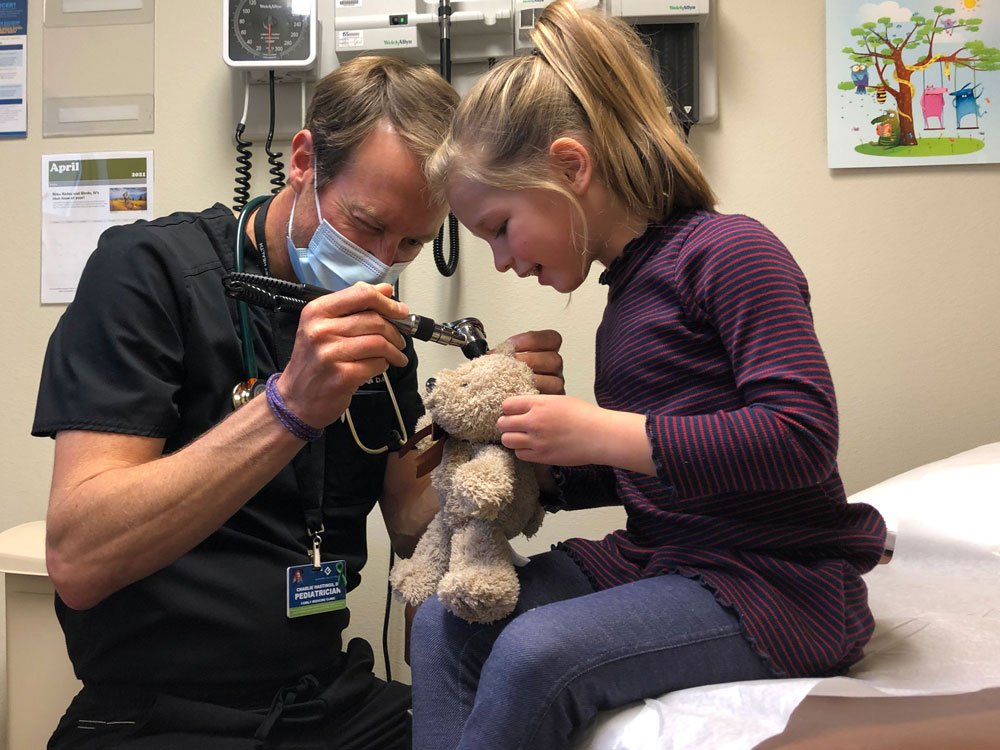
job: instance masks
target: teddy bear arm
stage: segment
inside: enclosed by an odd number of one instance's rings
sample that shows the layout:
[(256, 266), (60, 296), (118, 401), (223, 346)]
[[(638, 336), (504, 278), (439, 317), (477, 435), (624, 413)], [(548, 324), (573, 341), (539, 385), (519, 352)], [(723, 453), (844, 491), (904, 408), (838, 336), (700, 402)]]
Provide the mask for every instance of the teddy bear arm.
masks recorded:
[(510, 504), (513, 498), (516, 467), (513, 453), (501, 446), (487, 445), (480, 448), (470, 460), (455, 469), (453, 480), (454, 493), (460, 507), (468, 517), (495, 520), (503, 509)]
[(536, 502), (536, 506), (525, 523), (521, 533), (526, 537), (530, 538), (536, 534), (541, 527), (545, 517), (546, 512), (543, 506)]
[(525, 462), (518, 461), (514, 492), (515, 496), (515, 505), (520, 509), (521, 525), (519, 531), (527, 537), (533, 536), (542, 525), (546, 512), (540, 501), (540, 492), (533, 466)]

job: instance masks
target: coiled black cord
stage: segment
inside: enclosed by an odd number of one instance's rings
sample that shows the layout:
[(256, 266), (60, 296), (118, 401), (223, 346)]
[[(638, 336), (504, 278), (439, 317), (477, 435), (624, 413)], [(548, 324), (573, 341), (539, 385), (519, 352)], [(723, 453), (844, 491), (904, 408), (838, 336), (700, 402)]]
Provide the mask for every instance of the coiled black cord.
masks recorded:
[(223, 284), (227, 295), (234, 298), (255, 306), (277, 311), (299, 311), (307, 304), (304, 300), (289, 296), (281, 293), (281, 288), (274, 282), (280, 282), (291, 286), (291, 283), (268, 277), (264, 280), (270, 285), (274, 285), (279, 291), (268, 290), (253, 281), (262, 277), (250, 274), (234, 272), (223, 277)]
[(283, 164), (279, 159), (284, 155), (280, 152), (272, 152), (271, 148), (275, 127), (275, 75), (274, 70), (269, 70), (269, 127), (265, 147), (265, 151), (268, 157), (268, 163), (272, 166), (268, 173), (272, 175), (270, 182), (272, 186), (271, 194), (277, 194), (285, 187), (285, 176), (283, 170)]
[[(451, 277), (457, 269), (459, 257), (459, 240), (458, 219), (450, 212), (447, 223), (449, 235), (449, 253), (446, 261), (444, 257), (444, 224), (433, 242), (433, 256), (437, 269), (444, 277)], [(451, 41), (450, 34), (452, 9), (450, 5), (450, 0), (439, 0), (438, 9), (438, 15), (440, 38), (440, 74), (447, 82), (451, 84)]]
[(259, 288), (268, 287), (270, 292), (301, 301), (299, 295), (305, 285), (279, 278), (241, 272), (234, 272), (225, 277), (231, 280), (232, 284), (242, 284)]
[(238, 165), (235, 171), (237, 175), (235, 179), (234, 200), (233, 210), (241, 211), (248, 201), (250, 196), (252, 160), (252, 142), (244, 140), (242, 136), (245, 130), (245, 122), (239, 122), (235, 131), (236, 150), (238, 155), (236, 161)]
[(447, 223), (449, 235), (449, 253), (446, 261), (443, 252), (445, 227), (443, 224), (433, 243), (433, 255), (435, 263), (440, 273), (446, 277), (452, 276), (457, 269), (459, 257), (459, 223), (454, 214), (449, 213)]
[(247, 119), (249, 103), (249, 82), (244, 79), (244, 104), (242, 116), (235, 129), (235, 141), (238, 155), (236, 173), (233, 210), (241, 212), (249, 200), (251, 185), (252, 155), (252, 142), (243, 139)]

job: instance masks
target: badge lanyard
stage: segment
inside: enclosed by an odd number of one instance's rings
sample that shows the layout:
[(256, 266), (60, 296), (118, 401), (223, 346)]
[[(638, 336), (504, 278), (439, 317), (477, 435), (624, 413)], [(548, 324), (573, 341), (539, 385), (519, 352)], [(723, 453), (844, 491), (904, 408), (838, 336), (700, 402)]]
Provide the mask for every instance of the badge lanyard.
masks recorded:
[[(325, 435), (305, 446), (293, 458), (292, 464), (299, 486), (299, 494), (302, 499), (308, 543), (307, 548), (314, 570), (320, 570), (322, 535), (325, 531), (322, 513), (323, 469), (325, 448)], [(255, 208), (260, 207), (254, 218), (254, 234), (262, 269), (265, 274), (269, 274), (266, 240), (266, 215), (270, 205), (271, 196), (260, 196), (249, 201), (239, 216), (234, 254), (234, 267), (237, 272), (244, 272), (244, 239), (246, 235), (246, 225)], [(237, 301), (239, 323), (242, 343), (244, 372), (247, 379), (244, 384), (252, 397), (261, 381), (258, 377), (257, 363), (254, 351), (249, 309), (247, 302)], [(280, 361), (287, 361), (291, 350), (278, 352)], [(280, 349), (284, 349), (282, 335), (277, 335), (275, 340)]]
[(317, 439), (306, 444), (294, 457), (292, 463), (297, 482), (306, 531), (306, 556), (310, 559), (310, 563), (286, 567), (286, 616), (291, 619), (345, 608), (347, 587), (346, 562), (342, 560), (323, 562), (321, 548), (325, 528), (322, 509), (326, 454), (325, 433)]

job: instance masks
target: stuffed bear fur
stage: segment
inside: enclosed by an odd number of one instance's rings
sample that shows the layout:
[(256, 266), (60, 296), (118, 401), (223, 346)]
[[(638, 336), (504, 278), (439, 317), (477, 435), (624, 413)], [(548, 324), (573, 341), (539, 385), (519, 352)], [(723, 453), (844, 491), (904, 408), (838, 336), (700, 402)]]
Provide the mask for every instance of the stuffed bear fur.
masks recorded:
[[(502, 414), (502, 402), (509, 396), (537, 393), (531, 369), (513, 356), (513, 345), (503, 345), (496, 351), (472, 360), (455, 369), (442, 371), (430, 381), (423, 400), (427, 411), (417, 428), (432, 422), (448, 433), (440, 464), (430, 473), (441, 507), (409, 559), (397, 560), (389, 579), (399, 598), (415, 606), (436, 592), (445, 608), (469, 622), (490, 623), (512, 613), (520, 593), (513, 562), (515, 555), (507, 540), (521, 534), (532, 536), (541, 525), (545, 512), (539, 502), (539, 488), (531, 465), (516, 458), (513, 451), (501, 445), (497, 421)], [(426, 437), (417, 447), (424, 448), (430, 441)]]

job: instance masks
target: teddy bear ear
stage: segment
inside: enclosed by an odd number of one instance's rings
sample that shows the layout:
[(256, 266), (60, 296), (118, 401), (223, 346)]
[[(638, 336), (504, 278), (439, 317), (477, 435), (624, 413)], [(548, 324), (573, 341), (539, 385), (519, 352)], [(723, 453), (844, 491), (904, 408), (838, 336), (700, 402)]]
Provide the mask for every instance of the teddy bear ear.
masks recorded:
[(513, 342), (509, 339), (507, 339), (494, 349), (496, 353), (513, 357), (515, 354), (515, 347)]

